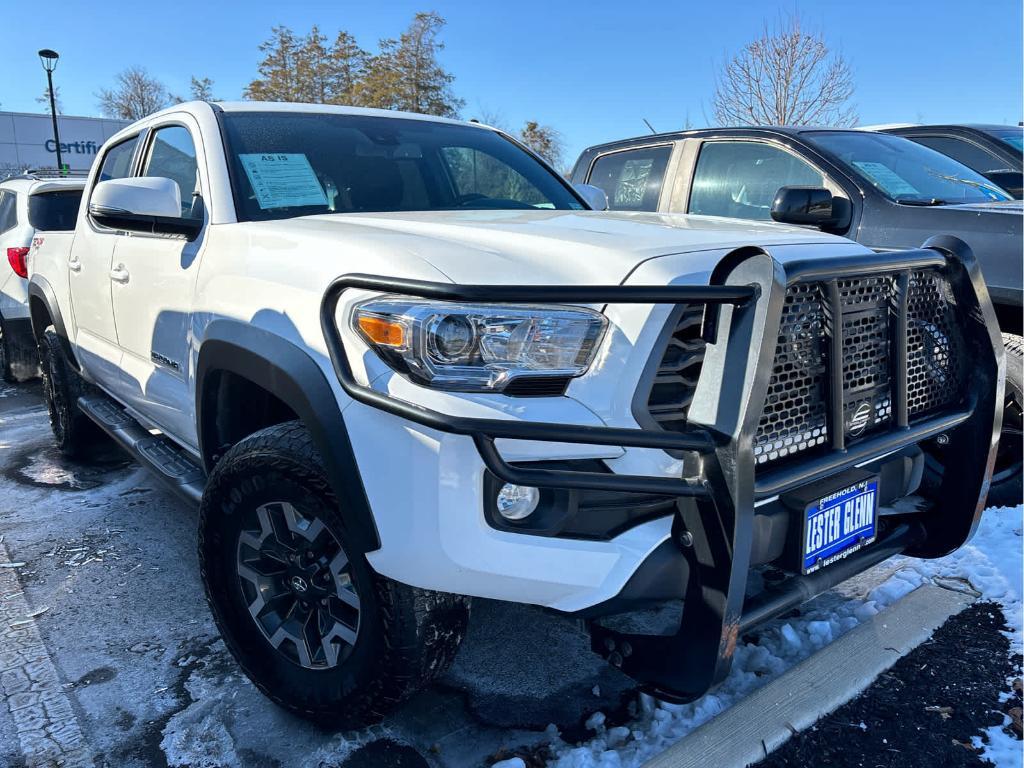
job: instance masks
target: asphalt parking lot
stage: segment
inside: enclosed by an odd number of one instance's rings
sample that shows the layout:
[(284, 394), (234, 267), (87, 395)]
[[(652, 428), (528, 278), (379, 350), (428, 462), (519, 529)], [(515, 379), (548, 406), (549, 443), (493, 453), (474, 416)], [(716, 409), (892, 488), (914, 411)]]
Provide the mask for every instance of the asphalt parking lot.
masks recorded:
[[(48, 422), (35, 385), (0, 398), (0, 491), (6, 559), (5, 576), (17, 575), (31, 621), (38, 629), (42, 646), (60, 681), (59, 690), (74, 717), (63, 718), (82, 734), (88, 748), (69, 752), (97, 755), (91, 764), (117, 766), (294, 766), (425, 765), (456, 766), (481, 764), (511, 748), (538, 742), (551, 722), (570, 733), (595, 709), (616, 709), (631, 683), (590, 652), (587, 638), (576, 624), (530, 608), (476, 601), (471, 632), (453, 668), (439, 683), (410, 702), (384, 724), (359, 734), (322, 731), (275, 708), (241, 675), (218, 637), (206, 606), (196, 566), (194, 511), (163, 490), (145, 471), (135, 467), (114, 449), (85, 465), (69, 464), (52, 447)], [(36, 735), (40, 725), (15, 716), (8, 705), (0, 709), (0, 765), (14, 765), (46, 746)], [(15, 693), (12, 675), (1, 678), (8, 697)], [(390, 740), (411, 748), (397, 749)]]
[[(82, 465), (66, 461), (54, 450), (37, 384), (0, 390), (0, 602), (0, 660), (0, 765), (125, 766), (321, 766), (333, 768), (444, 768), (485, 765), (519, 754), (531, 768), (554, 756), (546, 745), (555, 738), (563, 747), (601, 737), (586, 755), (640, 734), (629, 732), (645, 706), (630, 682), (590, 652), (586, 634), (574, 622), (531, 608), (476, 600), (470, 632), (451, 671), (383, 723), (365, 731), (344, 733), (321, 729), (276, 709), (241, 675), (218, 637), (204, 601), (196, 566), (194, 513), (113, 448)], [(804, 612), (814, 643), (815, 616), (836, 617), (837, 626), (850, 622), (871, 590), (894, 572), (885, 563)], [(778, 674), (786, 630), (762, 640), (748, 637), (737, 678)], [(694, 722), (711, 717), (730, 700), (721, 692), (688, 707)], [(573, 755), (562, 750), (562, 765), (575, 765)], [(791, 659), (814, 651), (810, 650), (792, 650)], [(959, 733), (972, 730), (959, 719)], [(656, 728), (659, 714), (647, 718)]]

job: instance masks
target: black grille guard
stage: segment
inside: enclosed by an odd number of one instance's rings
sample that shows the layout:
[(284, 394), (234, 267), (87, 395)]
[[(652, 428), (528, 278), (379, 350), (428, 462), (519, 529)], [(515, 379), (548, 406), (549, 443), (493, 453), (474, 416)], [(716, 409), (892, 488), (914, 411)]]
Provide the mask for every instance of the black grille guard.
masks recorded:
[[(976, 528), (988, 489), (1000, 426), (1004, 357), (994, 312), (974, 254), (961, 240), (944, 236), (930, 239), (922, 249), (790, 262), (783, 266), (759, 247), (738, 248), (722, 259), (707, 286), (541, 286), (461, 285), (350, 274), (334, 279), (323, 296), (319, 316), (329, 355), (341, 387), (354, 400), (438, 431), (471, 437), (487, 469), (504, 482), (539, 487), (667, 494), (686, 499), (672, 523), (675, 538), (688, 531), (694, 543), (680, 552), (690, 560), (690, 578), (681, 632), (672, 636), (625, 635), (593, 625), (592, 646), (657, 696), (678, 701), (694, 700), (727, 675), (740, 632), (828, 588), (884, 557), (901, 552), (930, 558), (943, 555), (963, 544)], [(684, 432), (458, 417), (431, 410), (361, 385), (354, 377), (335, 316), (342, 294), (355, 288), (438, 300), (486, 303), (635, 304), (705, 304), (704, 333), (710, 342), (723, 337), (727, 343), (714, 345), (705, 365), (718, 366), (716, 392), (696, 397), (690, 412), (693, 428)], [(943, 268), (970, 321), (963, 331), (973, 384), (963, 408), (908, 426), (904, 405), (897, 402), (898, 428), (849, 448), (839, 443), (831, 453), (755, 480), (752, 443), (766, 391), (787, 282), (907, 271), (927, 267)], [(946, 453), (957, 472), (946, 472), (934, 509), (921, 529), (900, 525), (889, 537), (837, 566), (810, 577), (792, 578), (778, 595), (743, 606), (752, 543), (755, 500), (943, 433), (951, 437)], [(683, 451), (699, 457), (697, 476), (670, 478), (516, 467), (503, 459), (494, 442), (498, 438)]]

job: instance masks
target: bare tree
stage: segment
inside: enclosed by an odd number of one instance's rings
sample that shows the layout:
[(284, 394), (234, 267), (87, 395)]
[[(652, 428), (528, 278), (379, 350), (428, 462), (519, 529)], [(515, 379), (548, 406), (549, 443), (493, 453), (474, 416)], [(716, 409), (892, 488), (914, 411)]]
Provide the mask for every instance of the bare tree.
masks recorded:
[[(40, 96), (36, 97), (35, 101), (43, 106), (43, 110), (46, 114), (50, 112), (50, 91), (48, 86)], [(54, 87), (54, 101), (57, 114), (63, 114), (64, 112), (62, 104), (60, 86)]]
[(542, 125), (535, 121), (527, 121), (519, 134), (520, 140), (554, 167), (559, 167), (562, 160), (563, 150), (563, 144), (561, 134), (549, 125)]
[(850, 102), (854, 89), (849, 62), (839, 53), (832, 53), (821, 35), (805, 31), (798, 16), (794, 16), (771, 27), (766, 24), (761, 36), (744, 47), (742, 51), (729, 60), (717, 78), (713, 104), (715, 118), (722, 125), (809, 125), (851, 126), (856, 124), (857, 116)]
[(117, 75), (115, 89), (102, 89), (96, 94), (99, 99), (100, 108), (104, 116), (132, 120), (137, 120), (163, 108), (170, 103), (170, 97), (166, 88), (160, 81), (150, 76), (144, 67), (129, 67)]

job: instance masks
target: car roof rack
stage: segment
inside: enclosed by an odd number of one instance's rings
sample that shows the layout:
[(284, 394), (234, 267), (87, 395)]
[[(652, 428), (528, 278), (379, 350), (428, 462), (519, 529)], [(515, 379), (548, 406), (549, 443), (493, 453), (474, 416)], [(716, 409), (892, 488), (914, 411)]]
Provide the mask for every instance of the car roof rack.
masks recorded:
[(5, 181), (17, 179), (31, 180), (35, 180), (74, 179), (85, 179), (90, 171), (84, 170), (67, 170), (61, 171), (54, 168), (38, 168), (36, 169), (28, 169), (18, 172), (11, 168), (8, 176), (1, 180)]

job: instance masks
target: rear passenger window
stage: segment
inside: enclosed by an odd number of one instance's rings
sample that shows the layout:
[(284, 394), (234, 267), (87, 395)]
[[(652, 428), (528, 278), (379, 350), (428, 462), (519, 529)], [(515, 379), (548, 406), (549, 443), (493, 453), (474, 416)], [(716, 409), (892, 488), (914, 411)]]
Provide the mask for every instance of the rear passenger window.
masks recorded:
[(16, 195), (12, 192), (0, 190), (0, 234), (14, 228), (17, 224), (16, 199)]
[(616, 152), (598, 157), (593, 165), (587, 183), (603, 189), (608, 197), (610, 210), (641, 211), (656, 211), (669, 158), (671, 154), (671, 144)]
[(824, 186), (823, 175), (806, 162), (784, 150), (765, 143), (732, 141), (705, 143), (700, 150), (690, 196), (689, 213), (745, 219), (770, 220), (771, 205), (779, 188), (785, 186)]
[(82, 196), (82, 190), (66, 190), (62, 191), (39, 193), (32, 195), (29, 199), (29, 222), (34, 229), (42, 231), (69, 231), (74, 230)]
[(202, 214), (196, 151), (194, 143), (188, 130), (181, 126), (168, 126), (157, 130), (152, 143), (143, 176), (168, 178), (177, 182), (180, 191), (182, 218), (202, 218)]
[(105, 154), (97, 181), (124, 178), (130, 175), (131, 169), (131, 164), (138, 137), (134, 137), (120, 143), (113, 147)]

